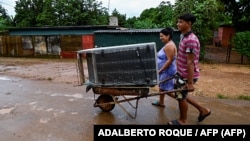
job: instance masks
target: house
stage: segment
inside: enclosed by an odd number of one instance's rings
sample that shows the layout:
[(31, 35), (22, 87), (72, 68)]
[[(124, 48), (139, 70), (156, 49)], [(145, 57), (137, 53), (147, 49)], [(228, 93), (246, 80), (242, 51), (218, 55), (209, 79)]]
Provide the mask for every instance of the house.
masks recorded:
[(233, 36), (234, 36), (235, 32), (234, 28), (229, 25), (221, 25), (220, 27), (219, 25), (218, 31), (215, 31), (214, 34), (213, 44), (217, 47), (228, 47)]

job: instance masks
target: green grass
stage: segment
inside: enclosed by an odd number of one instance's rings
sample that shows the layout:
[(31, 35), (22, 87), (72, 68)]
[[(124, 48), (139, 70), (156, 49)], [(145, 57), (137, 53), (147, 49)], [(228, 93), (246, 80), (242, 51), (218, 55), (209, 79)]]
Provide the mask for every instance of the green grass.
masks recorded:
[(222, 94), (217, 94), (217, 97), (220, 99), (229, 99), (229, 97)]
[(50, 76), (48, 79), (49, 81), (53, 80)]
[(236, 98), (242, 100), (246, 100), (250, 101), (250, 96), (242, 95), (241, 95)]
[[(236, 99), (242, 100), (246, 100), (250, 101), (250, 96), (242, 95), (238, 96)], [(222, 94), (217, 94), (217, 98), (222, 99), (229, 99), (231, 98)]]

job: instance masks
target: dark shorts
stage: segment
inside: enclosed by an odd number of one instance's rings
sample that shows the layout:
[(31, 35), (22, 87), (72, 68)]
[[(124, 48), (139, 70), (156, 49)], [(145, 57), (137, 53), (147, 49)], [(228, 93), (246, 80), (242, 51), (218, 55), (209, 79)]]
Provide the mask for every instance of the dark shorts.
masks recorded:
[[(183, 89), (183, 88), (187, 83), (187, 79), (180, 76), (178, 78), (177, 76), (175, 83), (175, 87), (173, 88), (178, 89)], [(185, 99), (188, 93), (188, 92), (187, 90), (183, 90), (179, 92), (175, 92), (175, 97), (177, 100), (181, 100)], [(193, 79), (194, 85), (198, 80), (198, 78), (194, 78), (196, 79)]]

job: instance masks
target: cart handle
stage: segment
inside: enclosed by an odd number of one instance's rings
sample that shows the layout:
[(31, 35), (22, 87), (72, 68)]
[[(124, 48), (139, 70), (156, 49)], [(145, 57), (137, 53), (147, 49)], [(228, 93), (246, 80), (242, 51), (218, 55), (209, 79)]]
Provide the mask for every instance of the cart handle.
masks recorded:
[(177, 77), (178, 77), (178, 74), (174, 74), (176, 75), (172, 75), (172, 76), (165, 79), (159, 82), (160, 85), (162, 83), (168, 81)]

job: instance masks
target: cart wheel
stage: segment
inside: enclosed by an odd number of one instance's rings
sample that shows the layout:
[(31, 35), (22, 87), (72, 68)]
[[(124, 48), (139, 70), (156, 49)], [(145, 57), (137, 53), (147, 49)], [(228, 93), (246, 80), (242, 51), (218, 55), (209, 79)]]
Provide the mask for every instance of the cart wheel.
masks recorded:
[(96, 101), (97, 104), (101, 104), (103, 105), (98, 105), (100, 109), (106, 112), (108, 112), (112, 110), (115, 106), (115, 104), (104, 104), (102, 103), (114, 102), (113, 98), (111, 97), (113, 96), (107, 95), (100, 95)]

